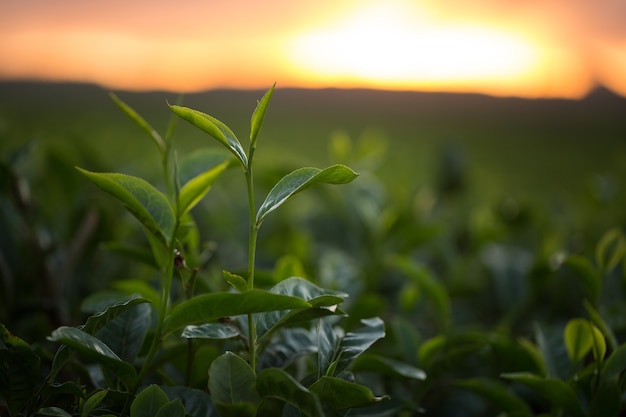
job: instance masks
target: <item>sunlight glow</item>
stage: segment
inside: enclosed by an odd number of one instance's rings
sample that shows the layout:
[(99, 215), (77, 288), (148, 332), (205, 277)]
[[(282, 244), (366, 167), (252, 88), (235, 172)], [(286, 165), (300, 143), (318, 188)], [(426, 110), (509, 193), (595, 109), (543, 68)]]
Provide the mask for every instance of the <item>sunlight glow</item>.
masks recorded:
[(530, 74), (538, 64), (538, 55), (533, 44), (521, 36), (482, 26), (448, 26), (423, 20), (419, 21), (394, 6), (379, 5), (361, 10), (334, 25), (305, 33), (294, 39), (290, 51), (294, 65), (311, 77), (328, 80), (339, 79), (343, 81), (356, 80), (383, 83), (389, 86), (439, 88), (444, 85), (456, 88), (484, 82), (519, 81)]

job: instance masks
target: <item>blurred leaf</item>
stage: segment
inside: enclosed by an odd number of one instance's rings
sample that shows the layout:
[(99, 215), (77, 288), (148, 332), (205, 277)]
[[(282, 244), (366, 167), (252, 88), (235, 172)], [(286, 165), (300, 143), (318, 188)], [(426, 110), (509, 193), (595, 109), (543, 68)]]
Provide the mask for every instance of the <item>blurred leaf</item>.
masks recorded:
[(332, 184), (342, 184), (349, 183), (359, 175), (348, 167), (341, 165), (334, 165), (322, 170), (317, 168), (309, 167), (299, 168), (283, 177), (270, 191), (265, 200), (259, 209), (256, 216), (256, 224), (260, 225), (268, 214), (280, 206), (291, 197), (300, 192), (317, 184), (325, 183)]
[(130, 417), (152, 417), (156, 416), (161, 408), (167, 404), (168, 404), (169, 400), (165, 392), (155, 385), (150, 385), (139, 393), (131, 405), (130, 413)]
[(61, 417), (72, 417), (72, 414), (71, 414), (64, 410), (58, 407), (50, 406), (52, 407), (44, 407), (39, 410), (38, 409), (37, 416)]
[(238, 275), (231, 273), (227, 271), (223, 271), (223, 278), (234, 288), (240, 292), (244, 292), (247, 291), (247, 283), (245, 279)]
[(467, 389), (480, 395), (499, 408), (508, 415), (523, 416), (532, 416), (533, 414), (526, 402), (512, 392), (504, 385), (498, 381), (485, 378), (475, 378), (455, 381), (454, 385)]
[(626, 344), (622, 344), (622, 345), (612, 352), (605, 362), (602, 371), (602, 375), (601, 377), (603, 382), (607, 382), (611, 380), (625, 370), (626, 370)]
[(363, 354), (356, 359), (353, 364), (351, 369), (353, 372), (366, 371), (370, 371), (404, 378), (408, 378), (418, 380), (426, 380), (426, 373), (422, 370), (403, 362), (377, 355), (369, 354)]
[(178, 198), (178, 216), (181, 217), (194, 207), (208, 192), (213, 184), (219, 177), (224, 170), (230, 165), (231, 157), (221, 152), (216, 152), (211, 148), (206, 149), (199, 149), (187, 155), (180, 160), (178, 171), (179, 179), (181, 186)]
[(156, 269), (158, 268), (151, 251), (143, 246), (131, 245), (121, 241), (113, 241), (111, 242), (105, 242), (102, 246), (107, 250), (124, 256), (135, 261), (141, 262)]
[(284, 255), (278, 259), (274, 268), (273, 274), (276, 282), (279, 282), (290, 277), (306, 277), (305, 269), (302, 263), (299, 258), (293, 255)]
[(589, 413), (590, 417), (611, 417), (619, 415), (621, 407), (621, 399), (622, 391), (619, 387), (616, 382), (612, 381), (601, 386), (595, 393), (592, 399)]
[(88, 417), (98, 406), (106, 397), (109, 391), (108, 389), (104, 390), (97, 390), (90, 395), (84, 402), (82, 406), (81, 417)]
[(165, 152), (165, 144), (162, 138), (137, 112), (125, 103), (120, 99), (113, 93), (109, 93), (109, 96), (115, 104), (149, 136), (155, 143), (159, 149), (162, 156)]
[(341, 410), (368, 405), (381, 401), (390, 397), (378, 397), (374, 396), (371, 390), (365, 386), (358, 384), (346, 381), (342, 379), (328, 376), (324, 376), (311, 385), (309, 390), (317, 394), (321, 401), (328, 404), (335, 410)]
[(599, 298), (602, 288), (602, 281), (600, 276), (589, 260), (585, 257), (580, 255), (569, 255), (563, 264), (575, 272), (580, 280), (588, 298), (595, 303)]
[(442, 351), (447, 341), (446, 337), (443, 335), (439, 335), (431, 338), (427, 340), (420, 346), (418, 352), (417, 350), (418, 365), (424, 367), (428, 367), (431, 363), (436, 354)]
[(116, 289), (126, 294), (139, 294), (141, 298), (145, 299), (155, 307), (160, 307), (161, 296), (155, 287), (148, 282), (138, 279), (126, 279), (112, 282), (111, 286)]
[(76, 351), (82, 355), (102, 365), (112, 372), (122, 380), (127, 387), (132, 387), (137, 377), (136, 371), (132, 365), (121, 360), (105, 343), (85, 332), (79, 329), (71, 327), (60, 327), (54, 330), (48, 340), (61, 343)]
[(618, 227), (607, 231), (601, 238), (596, 247), (596, 261), (602, 271), (607, 274), (615, 268), (619, 262), (626, 258), (626, 239), (622, 231)]
[(445, 286), (437, 280), (429, 270), (425, 266), (421, 265), (406, 257), (399, 256), (392, 259), (392, 264), (405, 273), (424, 293), (434, 304), (440, 323), (442, 330), (446, 329), (449, 325), (451, 321), (451, 309), (449, 297)]
[(271, 98), (275, 89), (275, 82), (272, 87), (267, 91), (259, 102), (252, 115), (251, 120), (250, 143), (252, 148), (256, 147), (256, 143), (257, 137), (262, 127), (268, 105)]
[(606, 351), (606, 345), (603, 334), (589, 321), (582, 319), (572, 319), (566, 325), (564, 334), (564, 338), (569, 356), (574, 361), (580, 361), (592, 348), (594, 355), (598, 361), (603, 358)]
[(338, 349), (340, 353), (340, 358), (337, 354), (335, 357), (339, 357), (339, 361), (334, 375), (338, 375), (350, 366), (354, 360), (369, 348), (374, 343), (385, 336), (385, 326), (383, 320), (375, 316), (374, 318), (362, 319), (361, 323), (365, 326), (352, 332), (347, 333), (342, 339)]
[(32, 398), (38, 385), (40, 360), (31, 349), (29, 345), (17, 336), (12, 335), (4, 325), (0, 323), (0, 357), (2, 358), (0, 362), (0, 397), (6, 401), (6, 405), (11, 415), (18, 415)]
[(599, 312), (586, 300), (584, 300), (583, 304), (588, 313), (590, 318), (592, 322), (603, 334), (605, 338), (608, 343), (611, 350), (617, 349), (618, 345), (617, 339), (612, 329), (608, 326), (606, 322), (601, 316)]
[(513, 380), (528, 386), (548, 400), (557, 407), (561, 408), (567, 413), (575, 417), (584, 417), (585, 415), (575, 391), (565, 382), (559, 379), (553, 378), (544, 378), (528, 373), (507, 373), (500, 375), (504, 378)]
[(304, 416), (316, 417), (324, 415), (320, 402), (316, 395), (303, 386), (291, 376), (281, 369), (275, 368), (269, 368), (261, 371), (257, 376), (256, 389), (262, 397), (266, 397), (277, 398), (286, 403), (295, 406)]
[(195, 338), (211, 339), (216, 340), (221, 340), (233, 338), (239, 336), (240, 334), (239, 330), (233, 325), (222, 323), (206, 323), (208, 324), (194, 325), (190, 325), (185, 327), (181, 335), (181, 337), (190, 339)]
[(243, 293), (211, 293), (198, 296), (182, 303), (174, 308), (166, 319), (164, 329), (165, 333), (169, 333), (187, 325), (208, 322), (224, 317), (278, 310), (284, 310), (306, 308), (312, 306), (301, 298), (282, 295), (260, 290), (251, 290)]
[(188, 108), (175, 105), (170, 105), (170, 109), (176, 114), (196, 127), (208, 134), (221, 143), (231, 152), (233, 153), (245, 168), (247, 168), (247, 156), (238, 139), (228, 126), (215, 118), (199, 111)]
[(259, 396), (255, 389), (255, 384), (256, 380), (255, 373), (247, 362), (237, 355), (231, 352), (227, 352), (214, 360), (209, 370), (209, 388), (214, 405), (221, 416), (254, 416), (260, 400)]
[(255, 317), (257, 325), (257, 334), (260, 340), (264, 335), (269, 334), (282, 325), (292, 320), (300, 318), (312, 318), (327, 314), (332, 314), (338, 304), (342, 302), (348, 295), (342, 292), (325, 289), (317, 286), (311, 282), (299, 277), (291, 277), (280, 282), (269, 290), (270, 293), (296, 297), (300, 298), (309, 303), (309, 307), (316, 309), (320, 314), (307, 315), (312, 311), (291, 310), (281, 309), (260, 314)]
[(165, 196), (145, 180), (124, 174), (114, 173), (95, 173), (77, 167), (77, 169), (82, 173), (98, 187), (118, 199), (139, 221), (167, 247), (173, 237), (176, 220), (173, 208)]

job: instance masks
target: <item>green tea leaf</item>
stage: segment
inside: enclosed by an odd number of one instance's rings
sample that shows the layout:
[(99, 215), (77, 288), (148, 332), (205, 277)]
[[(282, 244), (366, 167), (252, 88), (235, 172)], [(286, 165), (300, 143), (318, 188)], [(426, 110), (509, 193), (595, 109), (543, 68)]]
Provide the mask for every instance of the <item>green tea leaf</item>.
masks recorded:
[(185, 417), (185, 409), (181, 400), (181, 399), (177, 398), (172, 400), (160, 408), (155, 416), (156, 417)]
[(276, 398), (297, 408), (303, 415), (311, 417), (318, 417), (324, 415), (321, 405), (317, 396), (303, 386), (290, 375), (281, 369), (277, 368), (269, 368), (263, 370), (257, 375), (256, 388), (259, 394), (263, 397)]
[(455, 381), (454, 385), (467, 389), (480, 395), (502, 410), (507, 414), (519, 416), (532, 416), (533, 414), (525, 401), (512, 392), (503, 384), (495, 380), (484, 378), (473, 378), (463, 380)]
[(238, 139), (228, 126), (217, 119), (202, 112), (185, 107), (174, 105), (170, 105), (170, 109), (176, 114), (196, 127), (208, 134), (221, 143), (231, 152), (233, 153), (245, 168), (247, 168), (247, 156)]
[(232, 157), (222, 152), (215, 152), (215, 149), (208, 148), (206, 149), (199, 149), (181, 158), (178, 169), (179, 179), (181, 186), (178, 198), (178, 216), (181, 217), (194, 207), (206, 194), (210, 189), (213, 184), (221, 174), (231, 163)]
[(626, 239), (622, 231), (618, 227), (607, 231), (601, 238), (596, 247), (596, 261), (602, 271), (609, 274), (617, 265), (621, 261), (626, 258)]
[(217, 340), (223, 340), (233, 338), (239, 336), (239, 330), (233, 325), (221, 323), (206, 323), (208, 324), (196, 325), (190, 325), (185, 327), (180, 337), (191, 339), (194, 338), (199, 338)]
[(147, 134), (154, 141), (162, 155), (165, 153), (166, 147), (164, 142), (160, 135), (143, 118), (133, 109), (120, 99), (113, 93), (109, 93), (109, 96), (116, 105)]
[(598, 359), (603, 358), (606, 351), (606, 344), (603, 334), (590, 322), (583, 319), (572, 319), (567, 324), (564, 333), (564, 338), (569, 357), (574, 361), (580, 361), (589, 351), (593, 349), (594, 356)]
[(564, 266), (568, 267), (575, 272), (581, 283), (582, 287), (585, 291), (588, 298), (594, 302), (598, 299), (602, 290), (602, 281), (600, 276), (587, 257), (579, 255), (569, 255), (564, 263)]
[(300, 168), (288, 174), (280, 180), (270, 191), (265, 200), (259, 209), (256, 216), (256, 222), (259, 226), (268, 214), (280, 206), (291, 197), (300, 192), (317, 184), (325, 183), (332, 184), (342, 184), (349, 183), (359, 175), (348, 167), (341, 165), (334, 165), (323, 170), (317, 168), (309, 167)]
[(275, 82), (274, 85), (267, 91), (259, 102), (252, 115), (251, 120), (250, 143), (253, 149), (256, 145), (257, 137), (262, 127), (266, 111), (270, 100), (272, 96), (275, 89)]
[(39, 357), (33, 352), (28, 344), (20, 338), (10, 333), (8, 329), (2, 324), (0, 324), (0, 356), (2, 359), (0, 362), (0, 395), (6, 402), (10, 415), (18, 415), (32, 398), (38, 385), (38, 381), (40, 361)]
[(146, 299), (135, 296), (131, 296), (130, 299), (121, 300), (113, 304), (107, 306), (105, 310), (88, 318), (85, 324), (81, 329), (83, 331), (92, 335), (93, 335), (120, 315), (140, 304), (148, 303), (149, 301)]
[(239, 356), (231, 352), (227, 352), (214, 360), (209, 370), (209, 388), (214, 405), (218, 411), (222, 416), (254, 416), (257, 407), (260, 401), (260, 397), (255, 389), (256, 377), (254, 371), (246, 361)]
[(362, 319), (361, 322), (365, 326), (355, 331), (347, 333), (340, 343), (339, 350), (342, 353), (335, 371), (335, 375), (339, 375), (344, 370), (348, 368), (354, 360), (364, 352), (374, 343), (385, 336), (385, 326), (383, 320), (375, 316), (374, 318)]
[(344, 380), (339, 378), (324, 376), (310, 386), (310, 391), (316, 393), (322, 402), (329, 404), (334, 410), (341, 410), (373, 404), (389, 398), (390, 397), (376, 397), (368, 387), (355, 383)]
[(242, 293), (211, 293), (195, 297), (175, 307), (167, 318), (165, 324), (165, 332), (169, 333), (187, 325), (208, 322), (224, 317), (278, 310), (283, 310), (307, 308), (312, 306), (301, 298), (275, 294), (260, 290), (252, 290)]
[(102, 341), (123, 360), (130, 363), (134, 362), (142, 346), (145, 337), (150, 327), (152, 310), (148, 303), (142, 303), (122, 313), (109, 322), (94, 334), (98, 339)]
[(603, 334), (611, 350), (614, 350), (618, 348), (618, 343), (616, 335), (592, 304), (584, 299), (583, 304), (592, 322)]
[(584, 417), (585, 415), (579, 400), (573, 388), (565, 382), (559, 379), (553, 378), (544, 378), (524, 372), (518, 373), (507, 373), (500, 375), (504, 378), (513, 380), (523, 384), (531, 388), (544, 397), (557, 407), (561, 408), (574, 417)]
[[(291, 277), (280, 282), (269, 290), (271, 293), (297, 297), (304, 300), (309, 303), (309, 306), (321, 311), (319, 315), (313, 314), (312, 318), (328, 314), (333, 314), (337, 304), (342, 302), (349, 296), (345, 293), (321, 288), (309, 281), (298, 277)], [(306, 315), (307, 311), (281, 309), (260, 314), (255, 317), (257, 328), (257, 333), (260, 340), (264, 335), (269, 334), (282, 325), (302, 314)]]
[[(170, 400), (180, 398), (187, 414), (190, 416), (199, 417), (208, 417), (215, 416), (210, 396), (204, 390), (190, 388), (185, 386), (161, 386), (160, 388), (165, 392)], [(206, 374), (206, 369), (204, 373)]]
[(165, 196), (145, 180), (132, 176), (116, 173), (97, 173), (78, 168), (76, 168), (98, 187), (118, 199), (141, 223), (145, 227), (163, 243), (168, 247), (173, 237), (176, 220), (173, 208)]
[(422, 370), (403, 362), (384, 357), (379, 355), (367, 354), (363, 354), (356, 359), (353, 363), (351, 369), (353, 372), (366, 371), (370, 371), (383, 374), (418, 380), (426, 380), (426, 373)]
[(109, 390), (108, 389), (104, 390), (97, 390), (93, 393), (85, 400), (83, 404), (81, 413), (81, 417), (88, 417), (99, 404), (104, 400), (107, 395)]
[(243, 292), (247, 291), (247, 283), (245, 279), (238, 275), (231, 273), (227, 271), (223, 271), (223, 278), (234, 288), (240, 292)]
[(136, 371), (132, 365), (121, 360), (105, 343), (85, 332), (76, 328), (63, 326), (53, 331), (48, 340), (61, 343), (90, 359), (104, 366), (117, 376), (129, 387), (133, 385), (137, 377)]
[(131, 405), (130, 413), (130, 417), (152, 417), (156, 416), (160, 409), (170, 401), (165, 392), (155, 385), (150, 385), (139, 393)]
[(623, 344), (613, 351), (604, 364), (601, 377), (603, 382), (608, 382), (621, 373), (626, 369), (626, 344)]
[(339, 348), (341, 338), (329, 323), (325, 320), (319, 320), (316, 327), (317, 333), (318, 363), (318, 379), (325, 375), (330, 375), (331, 377), (334, 373), (334, 368), (331, 373), (329, 370), (332, 363), (335, 362), (340, 351)]

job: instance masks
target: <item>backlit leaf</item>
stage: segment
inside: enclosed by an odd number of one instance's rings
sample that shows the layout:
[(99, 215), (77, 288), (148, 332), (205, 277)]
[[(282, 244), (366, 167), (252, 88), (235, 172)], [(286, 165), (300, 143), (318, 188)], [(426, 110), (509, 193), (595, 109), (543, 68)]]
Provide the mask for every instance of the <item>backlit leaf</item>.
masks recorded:
[(147, 121), (142, 117), (133, 109), (120, 99), (114, 94), (110, 92), (109, 96), (116, 105), (132, 120), (153, 140), (159, 149), (162, 155), (166, 148), (163, 140), (156, 130), (151, 127)]
[(606, 351), (606, 344), (603, 334), (590, 322), (583, 319), (572, 319), (567, 324), (564, 333), (564, 338), (569, 357), (574, 361), (579, 361), (592, 349), (596, 358), (603, 358)]
[(97, 173), (78, 168), (76, 168), (98, 187), (118, 199), (140, 222), (144, 226), (163, 243), (168, 247), (173, 237), (176, 220), (173, 208), (165, 196), (145, 180), (133, 176), (117, 173)]
[(221, 143), (231, 152), (234, 154), (244, 167), (247, 167), (247, 156), (239, 141), (230, 128), (216, 118), (196, 110), (185, 107), (174, 105), (170, 105), (170, 109), (176, 114), (196, 127), (208, 134)]
[(256, 216), (256, 221), (257, 225), (261, 224), (268, 214), (280, 206), (291, 197), (300, 192), (317, 184), (325, 183), (332, 184), (342, 184), (349, 183), (359, 175), (348, 167), (341, 165), (334, 165), (322, 170), (317, 168), (309, 167), (299, 168), (283, 177), (272, 189), (259, 209)]
[(251, 147), (255, 147), (257, 138), (262, 126), (267, 108), (270, 100), (273, 94), (275, 88), (275, 84), (267, 91), (259, 102), (252, 115), (251, 120), (251, 124), (250, 139)]

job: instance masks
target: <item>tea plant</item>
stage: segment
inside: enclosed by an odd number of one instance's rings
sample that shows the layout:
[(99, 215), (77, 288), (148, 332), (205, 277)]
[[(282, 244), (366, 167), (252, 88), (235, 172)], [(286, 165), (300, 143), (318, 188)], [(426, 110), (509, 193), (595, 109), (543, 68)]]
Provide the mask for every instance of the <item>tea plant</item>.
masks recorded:
[[(115, 248), (135, 255), (159, 271), (159, 283), (156, 289), (137, 279), (118, 283), (125, 292), (95, 294), (83, 302), (83, 309), (93, 314), (79, 327), (62, 326), (53, 331), (48, 340), (61, 344), (42, 383), (38, 380), (42, 360), (36, 350), (1, 326), (3, 363), (0, 387), (8, 415), (57, 415), (181, 416), (346, 415), (355, 407), (375, 406), (384, 411), (386, 397), (378, 397), (366, 386), (356, 382), (350, 368), (357, 358), (386, 333), (383, 321), (376, 316), (362, 320), (359, 328), (345, 333), (336, 321), (345, 314), (339, 306), (349, 294), (319, 287), (311, 281), (295, 276), (284, 279), (269, 289), (255, 287), (255, 260), (258, 233), (265, 219), (295, 195), (318, 184), (346, 184), (358, 177), (347, 165), (333, 165), (324, 169), (309, 167), (294, 170), (278, 181), (257, 209), (253, 170), (257, 141), (274, 88), (268, 90), (252, 113), (248, 152), (226, 124), (202, 112), (178, 105), (168, 105), (174, 114), (216, 139), (228, 152), (213, 148), (199, 149), (179, 159), (173, 149), (174, 116), (165, 137), (158, 134), (140, 115), (113, 94), (111, 99), (150, 137), (159, 151), (166, 190), (165, 194), (143, 179), (126, 174), (95, 172), (77, 169), (96, 186), (120, 201), (142, 226), (151, 249), (137, 251), (119, 243)], [(249, 212), (248, 264), (245, 277), (224, 270), (223, 278), (232, 288), (228, 291), (198, 291), (198, 233), (191, 210), (204, 198), (220, 175), (233, 165), (243, 169)], [(411, 369), (404, 363), (383, 361), (386, 368)], [(62, 382), (64, 375), (74, 375), (76, 379)]]

